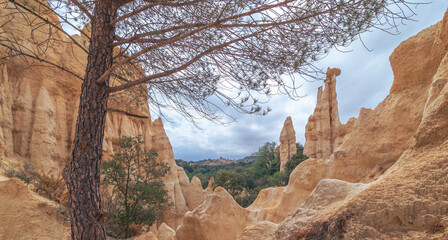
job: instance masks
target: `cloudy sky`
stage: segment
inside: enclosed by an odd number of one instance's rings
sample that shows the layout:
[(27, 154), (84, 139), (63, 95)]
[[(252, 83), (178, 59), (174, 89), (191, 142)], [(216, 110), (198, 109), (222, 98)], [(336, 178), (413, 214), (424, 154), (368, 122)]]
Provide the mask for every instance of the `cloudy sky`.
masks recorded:
[[(291, 116), (295, 127), (297, 142), (305, 143), (304, 132), (308, 117), (312, 114), (316, 103), (317, 88), (323, 85), (322, 81), (304, 82), (299, 92), (306, 97), (294, 102), (285, 96), (274, 96), (268, 104), (273, 110), (267, 116), (245, 115), (235, 115), (238, 121), (228, 126), (222, 126), (205, 120), (197, 122), (201, 129), (196, 128), (193, 124), (174, 114), (169, 115), (171, 122), (164, 120), (165, 128), (168, 136), (173, 147), (175, 158), (190, 161), (222, 157), (232, 159), (238, 159), (250, 155), (266, 142), (279, 142), (279, 137), (285, 118)], [(346, 49), (351, 51), (347, 53), (333, 51), (324, 59), (317, 64), (320, 68), (335, 67), (339, 68), (343, 71), (337, 79), (338, 106), (341, 122), (345, 123), (349, 118), (358, 116), (360, 107), (375, 108), (387, 95), (393, 80), (393, 74), (389, 62), (389, 56), (399, 43), (441, 20), (448, 5), (448, 0), (434, 0), (431, 4), (418, 6), (414, 11), (418, 14), (414, 18), (417, 22), (409, 22), (399, 27), (400, 35), (391, 35), (381, 31), (373, 31), (361, 36), (367, 47), (373, 51), (369, 52), (359, 40)]]

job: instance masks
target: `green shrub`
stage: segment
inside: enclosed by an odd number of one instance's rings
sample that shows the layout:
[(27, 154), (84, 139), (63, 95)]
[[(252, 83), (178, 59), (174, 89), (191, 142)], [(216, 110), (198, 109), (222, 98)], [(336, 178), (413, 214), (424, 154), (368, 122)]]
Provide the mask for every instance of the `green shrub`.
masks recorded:
[(254, 202), (258, 195), (259, 194), (249, 194), (249, 195), (242, 197), (236, 197), (235, 200), (241, 207), (245, 208), (249, 206)]
[(18, 178), (27, 184), (29, 184), (33, 182), (37, 179), (39, 175), (35, 169), (35, 166), (29, 162), (24, 162), (23, 168), (21, 168), (18, 170), (14, 168), (10, 168), (5, 171), (5, 175), (10, 178), (14, 177)]
[(279, 157), (276, 153), (276, 143), (272, 142), (272, 143), (267, 142), (261, 147), (260, 147), (258, 151), (252, 154), (256, 159), (251, 168), (254, 179), (264, 178), (264, 177), (273, 175), (276, 172), (280, 170), (280, 161)]
[(270, 186), (285, 186), (288, 181), (289, 174), (287, 172), (283, 172), (277, 171), (279, 172), (275, 172), (272, 176), (268, 177), (268, 181)]
[(103, 197), (105, 204), (105, 208), (109, 213), (106, 220), (108, 234), (114, 237), (126, 238), (136, 233), (133, 229), (137, 226), (150, 226), (157, 220), (162, 218), (165, 211), (169, 206), (167, 192), (164, 188), (164, 184), (160, 179), (167, 174), (169, 168), (166, 164), (162, 164), (155, 161), (157, 154), (155, 151), (146, 151), (142, 148), (143, 142), (140, 137), (122, 137), (119, 142), (119, 147), (115, 155), (113, 155), (111, 160), (103, 162), (102, 168), (104, 176), (103, 183), (106, 188), (112, 188), (112, 191), (105, 191)]
[(247, 189), (251, 187), (251, 173), (249, 170), (239, 167), (232, 170), (218, 170), (215, 180), (215, 185), (220, 186), (224, 188), (234, 197), (240, 194), (244, 190), (242, 189)]
[(248, 189), (247, 191), (247, 195), (245, 196), (239, 196), (235, 197), (235, 200), (240, 206), (245, 208), (249, 206), (254, 202), (262, 188), (260, 187), (254, 187), (256, 188)]

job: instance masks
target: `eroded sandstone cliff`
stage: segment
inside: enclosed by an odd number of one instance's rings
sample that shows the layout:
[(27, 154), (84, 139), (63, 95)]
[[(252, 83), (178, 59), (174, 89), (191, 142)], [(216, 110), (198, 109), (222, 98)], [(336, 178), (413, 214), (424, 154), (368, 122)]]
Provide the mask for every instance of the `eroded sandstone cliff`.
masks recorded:
[[(0, 123), (0, 154), (4, 168), (17, 167), (29, 162), (35, 166), (38, 171), (57, 175), (62, 171), (70, 157), (78, 108), (81, 80), (73, 75), (83, 76), (87, 57), (86, 53), (73, 43), (68, 37), (53, 29), (51, 41), (40, 57), (48, 61), (57, 63), (64, 67), (67, 71), (38, 62), (28, 58), (4, 58), (9, 51), (5, 48), (0, 46)], [(145, 142), (145, 149), (158, 151), (158, 161), (167, 163), (170, 167), (170, 172), (163, 180), (168, 191), (170, 200), (174, 204), (165, 221), (172, 229), (179, 225), (185, 212), (192, 210), (204, 200), (207, 193), (195, 179), (191, 184), (183, 169), (176, 165), (171, 145), (165, 131), (161, 119), (152, 121), (145, 95), (147, 90), (143, 87), (135, 89), (133, 96), (123, 94), (111, 95), (108, 105), (109, 110), (106, 117), (106, 126), (103, 147), (105, 158), (113, 153), (120, 136), (141, 136)], [(15, 8), (0, 7), (0, 30), (2, 37), (10, 37), (22, 45), (39, 52), (34, 42), (45, 42), (48, 38), (48, 30), (42, 29), (32, 32), (25, 18), (33, 19), (35, 24), (39, 24), (40, 20), (26, 15), (14, 14)], [(51, 13), (44, 13), (55, 24), (60, 26), (57, 16)], [(75, 40), (87, 47), (88, 42), (79, 36), (72, 36)]]

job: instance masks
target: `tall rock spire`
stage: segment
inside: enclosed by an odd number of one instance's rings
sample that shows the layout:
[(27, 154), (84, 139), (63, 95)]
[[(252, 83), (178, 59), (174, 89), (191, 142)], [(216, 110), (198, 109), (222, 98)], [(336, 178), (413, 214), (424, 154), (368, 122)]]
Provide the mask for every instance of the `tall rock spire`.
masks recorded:
[(280, 171), (284, 172), (286, 164), (297, 151), (296, 146), (296, 140), (295, 133), (291, 117), (287, 117), (287, 119), (285, 120), (283, 128), (280, 135), (280, 141), (281, 143), (279, 147), (280, 159)]
[(309, 117), (305, 132), (306, 142), (304, 148), (304, 154), (310, 157), (317, 158), (328, 158), (342, 142), (344, 136), (351, 131), (355, 120), (350, 120), (346, 126), (341, 124), (339, 117), (336, 90), (336, 77), (340, 75), (341, 70), (336, 68), (327, 69), (324, 91), (320, 86), (318, 90), (317, 103), (313, 115)]

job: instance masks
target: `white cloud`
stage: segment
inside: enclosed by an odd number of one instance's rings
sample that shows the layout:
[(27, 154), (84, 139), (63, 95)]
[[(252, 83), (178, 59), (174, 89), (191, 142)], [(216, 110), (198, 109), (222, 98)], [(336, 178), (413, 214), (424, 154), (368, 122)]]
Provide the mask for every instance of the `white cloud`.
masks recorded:
[[(235, 159), (250, 155), (266, 142), (277, 142), (286, 117), (291, 116), (295, 127), (297, 142), (305, 143), (304, 132), (308, 118), (313, 112), (316, 101), (317, 87), (324, 84), (320, 82), (305, 82), (299, 94), (306, 96), (298, 101), (293, 101), (284, 96), (274, 96), (268, 104), (274, 110), (266, 116), (240, 115), (236, 116), (239, 122), (226, 127), (203, 120), (198, 123), (202, 130), (195, 128), (192, 123), (185, 121), (182, 117), (172, 114), (175, 123), (165, 122), (165, 128), (172, 144), (176, 158), (187, 160), (198, 160), (209, 158), (225, 157)], [(347, 53), (332, 51), (328, 57), (317, 64), (324, 69), (328, 67), (339, 67), (343, 73), (338, 77), (337, 88), (340, 118), (343, 123), (351, 117), (357, 117), (360, 107), (375, 108), (387, 95), (393, 80), (393, 76), (388, 59), (393, 50), (401, 42), (442, 19), (444, 13), (448, 6), (448, 1), (438, 1), (431, 4), (419, 6), (416, 11), (419, 15), (414, 18), (419, 22), (410, 22), (405, 26), (400, 27), (401, 35), (395, 36), (379, 31), (375, 31), (362, 36), (366, 45), (374, 51), (368, 52), (358, 40), (348, 48), (354, 51)]]

